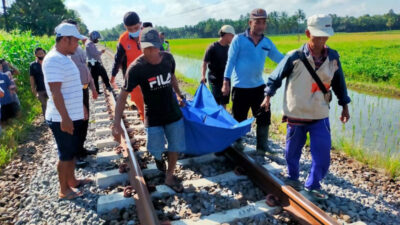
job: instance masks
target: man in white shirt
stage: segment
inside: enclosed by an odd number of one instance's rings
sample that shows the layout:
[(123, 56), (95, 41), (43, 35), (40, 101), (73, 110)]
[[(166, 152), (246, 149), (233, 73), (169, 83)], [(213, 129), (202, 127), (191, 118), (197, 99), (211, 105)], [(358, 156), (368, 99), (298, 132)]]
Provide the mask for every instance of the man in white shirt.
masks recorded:
[(88, 179), (78, 180), (74, 176), (75, 161), (81, 142), (81, 133), (83, 130), (84, 119), (88, 117), (88, 112), (83, 104), (83, 96), (79, 70), (69, 56), (73, 54), (78, 46), (78, 41), (84, 38), (79, 32), (75, 25), (63, 23), (55, 27), (56, 37), (56, 46), (45, 56), (43, 63), (43, 71), (46, 90), (49, 97), (45, 117), (52, 131), (57, 144), (58, 149), (59, 161), (57, 167), (59, 177), (60, 187), (59, 198), (70, 200), (82, 196), (82, 192), (78, 192), (73, 188), (78, 188), (92, 181)]

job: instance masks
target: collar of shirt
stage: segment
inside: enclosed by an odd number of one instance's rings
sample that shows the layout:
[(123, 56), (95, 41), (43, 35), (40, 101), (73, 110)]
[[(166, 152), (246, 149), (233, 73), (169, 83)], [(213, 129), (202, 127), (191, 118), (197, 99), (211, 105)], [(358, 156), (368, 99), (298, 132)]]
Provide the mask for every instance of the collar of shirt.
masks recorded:
[(317, 70), (320, 67), (326, 59), (328, 55), (328, 47), (325, 45), (322, 53), (320, 57), (316, 57), (314, 53), (312, 51), (308, 43), (305, 45), (304, 52), (306, 55), (310, 55), (310, 53), (312, 57)]
[[(251, 38), (250, 33), (250, 28), (247, 28), (245, 32), (244, 33), (245, 36), (254, 44), (255, 44), (253, 39)], [(259, 42), (260, 43), (264, 37), (264, 34), (262, 34)]]

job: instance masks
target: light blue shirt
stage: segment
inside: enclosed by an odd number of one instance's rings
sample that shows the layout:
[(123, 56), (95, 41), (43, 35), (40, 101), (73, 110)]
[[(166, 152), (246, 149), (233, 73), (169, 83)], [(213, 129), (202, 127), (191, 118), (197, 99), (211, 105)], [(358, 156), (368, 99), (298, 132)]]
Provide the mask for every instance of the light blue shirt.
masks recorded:
[(254, 88), (266, 84), (262, 76), (266, 57), (268, 57), (275, 62), (278, 63), (285, 57), (278, 51), (276, 47), (269, 38), (263, 36), (259, 43), (256, 46), (249, 35), (249, 29), (244, 33), (236, 35), (232, 41), (228, 53), (228, 59), (224, 74), (224, 78), (230, 80), (232, 79), (232, 86), (240, 88)]

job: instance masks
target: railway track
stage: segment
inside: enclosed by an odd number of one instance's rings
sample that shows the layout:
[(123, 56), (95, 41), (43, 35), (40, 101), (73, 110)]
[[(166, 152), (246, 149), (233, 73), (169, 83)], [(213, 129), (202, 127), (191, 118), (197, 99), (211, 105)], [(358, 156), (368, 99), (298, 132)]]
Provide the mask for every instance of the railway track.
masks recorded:
[[(220, 157), (212, 154), (197, 157), (181, 156), (176, 171), (178, 178), (182, 180), (185, 189), (184, 193), (176, 193), (171, 189), (163, 184), (163, 174), (157, 170), (153, 159), (147, 152), (145, 148), (145, 134), (144, 127), (137, 115), (137, 111), (128, 104), (122, 124), (124, 132), (124, 142), (121, 147), (112, 139), (110, 126), (112, 122), (116, 98), (118, 91), (110, 92), (104, 88), (104, 95), (95, 102), (96, 133), (98, 140), (96, 144), (101, 150), (97, 157), (98, 164), (106, 164), (110, 166), (98, 167), (106, 170), (96, 173), (96, 184), (105, 191), (108, 195), (101, 196), (98, 200), (97, 210), (99, 214), (107, 213), (135, 206), (137, 219), (134, 223), (147, 224), (228, 224), (232, 223), (243, 224), (278, 224), (282, 223), (317, 224), (340, 224), (292, 188), (281, 181), (283, 166), (265, 157), (256, 155), (254, 146), (248, 145), (243, 153), (229, 147)], [(279, 214), (290, 214), (289, 218), (283, 221), (278, 220), (273, 216)], [(120, 86), (124, 81), (118, 80)]]

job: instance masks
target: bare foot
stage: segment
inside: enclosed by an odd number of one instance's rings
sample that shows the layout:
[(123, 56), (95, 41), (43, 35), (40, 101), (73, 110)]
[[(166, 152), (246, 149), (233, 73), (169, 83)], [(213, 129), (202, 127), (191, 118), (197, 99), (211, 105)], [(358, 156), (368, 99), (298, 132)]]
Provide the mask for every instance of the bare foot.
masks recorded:
[(72, 200), (83, 196), (83, 193), (81, 192), (76, 192), (70, 189), (70, 191), (65, 194), (64, 194), (60, 192), (59, 193), (59, 199), (62, 200)]
[(69, 183), (69, 186), (72, 188), (79, 188), (85, 186), (85, 185), (93, 182), (93, 180), (88, 178), (83, 178), (85, 179), (77, 179), (74, 181)]

